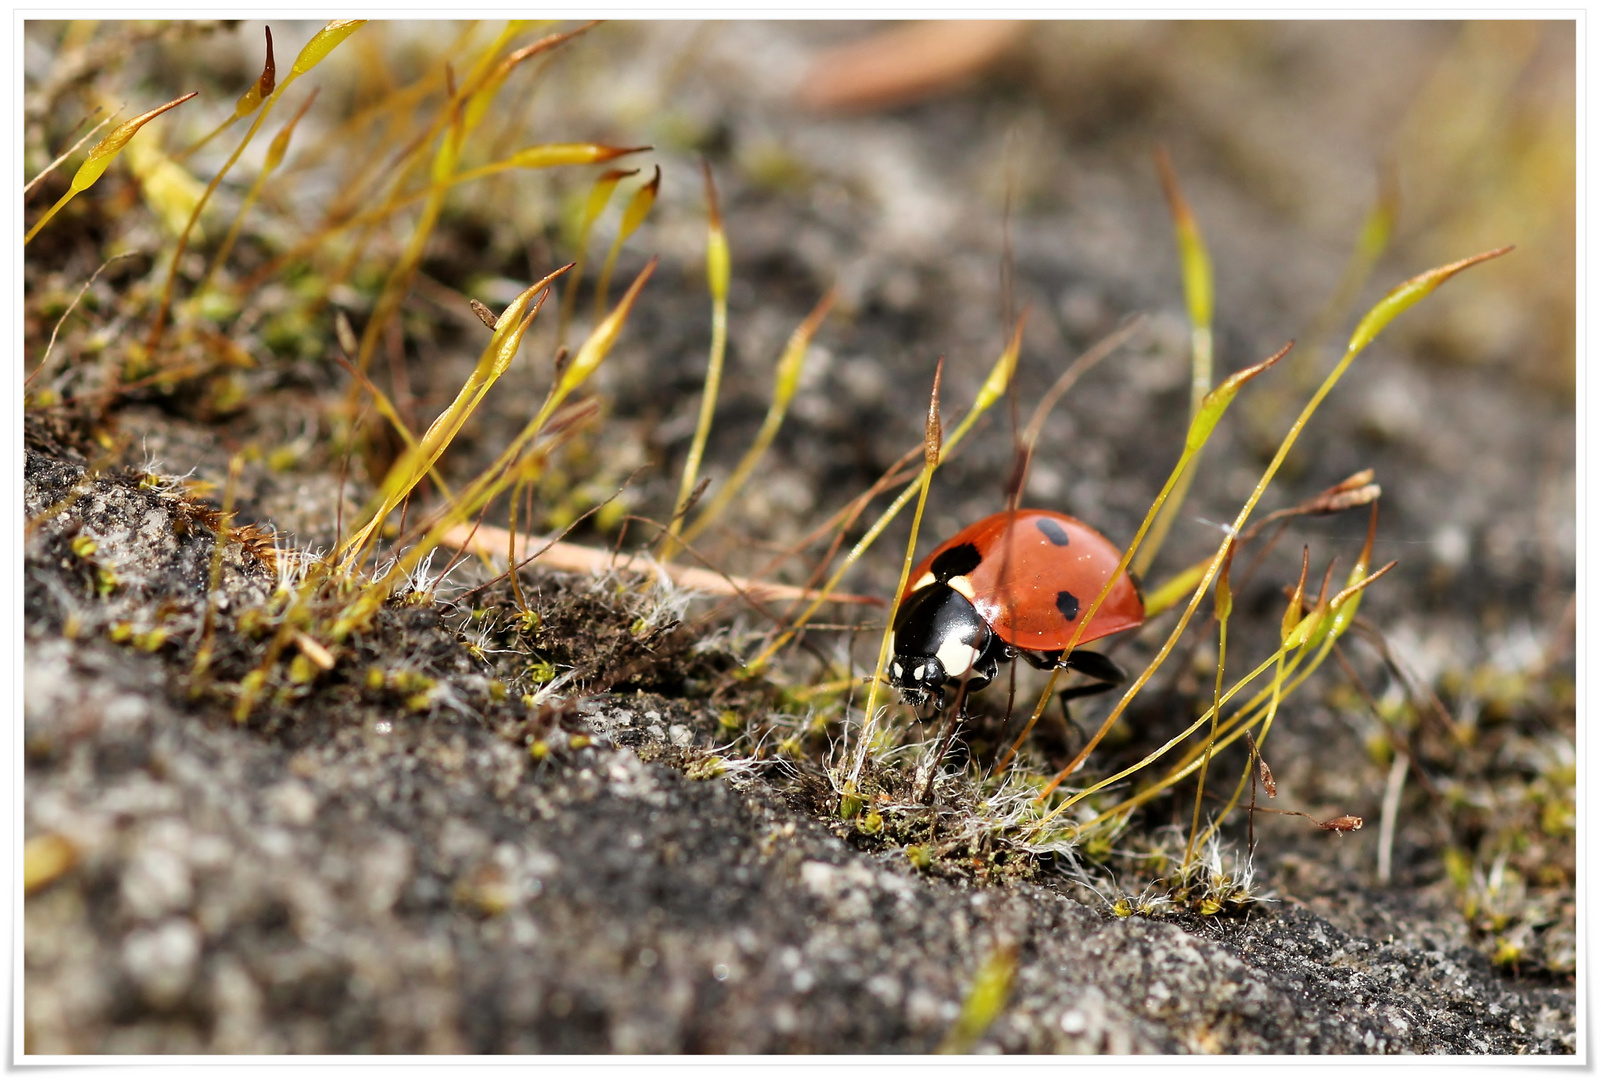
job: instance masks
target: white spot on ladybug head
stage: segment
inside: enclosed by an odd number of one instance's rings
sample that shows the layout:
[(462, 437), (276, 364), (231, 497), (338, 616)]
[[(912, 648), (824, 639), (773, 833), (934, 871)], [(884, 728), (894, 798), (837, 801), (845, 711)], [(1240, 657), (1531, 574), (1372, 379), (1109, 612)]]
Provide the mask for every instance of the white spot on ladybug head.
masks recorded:
[(970, 579), (963, 574), (949, 579), (946, 584), (969, 601), (973, 600), (976, 594), (976, 590)]
[(932, 572), (926, 572), (913, 584), (912, 591), (914, 592), (936, 582), (936, 579)]
[(920, 682), (925, 678), (927, 671), (927, 665), (920, 665), (913, 670), (913, 679)]
[(948, 680), (959, 681), (970, 673), (973, 664), (979, 654), (979, 650), (966, 642), (959, 634), (952, 634), (943, 641), (936, 655), (944, 669)]

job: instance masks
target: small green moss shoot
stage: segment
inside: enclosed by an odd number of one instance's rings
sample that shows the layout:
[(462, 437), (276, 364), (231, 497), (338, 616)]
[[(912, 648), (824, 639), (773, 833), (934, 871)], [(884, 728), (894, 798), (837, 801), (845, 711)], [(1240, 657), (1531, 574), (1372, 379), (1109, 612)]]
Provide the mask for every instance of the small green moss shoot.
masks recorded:
[(712, 300), (712, 336), (696, 429), (683, 468), (678, 498), (662, 547), (663, 559), (670, 559), (680, 547), (679, 533), (684, 516), (688, 513), (694, 500), (701, 461), (715, 411), (726, 354), (728, 310), (728, 295), (731, 273), (731, 257), (710, 166), (703, 161), (702, 167), (708, 210), (708, 229), (706, 261), (708, 285)]
[(988, 954), (975, 975), (955, 1024), (942, 1041), (937, 1050), (939, 1054), (967, 1054), (977, 1044), (1005, 1006), (1017, 967), (1019, 947), (1017, 943), (1008, 941), (996, 945)]

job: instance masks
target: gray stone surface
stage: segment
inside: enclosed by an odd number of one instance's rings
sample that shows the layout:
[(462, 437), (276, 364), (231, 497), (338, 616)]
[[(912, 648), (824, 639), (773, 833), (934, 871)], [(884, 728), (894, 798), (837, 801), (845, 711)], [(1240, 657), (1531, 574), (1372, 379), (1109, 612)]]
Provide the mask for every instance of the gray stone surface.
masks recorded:
[(1383, 942), (1347, 933), (1302, 908), (1260, 904), (1246, 920), (1184, 923), (1112, 918), (1047, 885), (978, 887), (921, 877), (898, 852), (866, 853), (792, 806), (762, 777), (695, 779), (612, 742), (639, 738), (677, 707), (667, 700), (603, 697), (583, 706), (598, 743), (534, 765), (520, 749), (469, 720), (397, 721), (389, 731), (347, 727), (297, 751), (173, 706), (152, 685), (153, 671), (106, 646), (32, 641), (28, 663), (26, 829), (60, 833), (81, 853), (78, 867), (25, 905), (26, 1039), (30, 1052), (929, 1053), (951, 1032), (978, 968), (998, 949), (1018, 950), (1008, 1004), (971, 1050), (1031, 1053), (1572, 1053), (1572, 993), (1506, 981), (1474, 951)]

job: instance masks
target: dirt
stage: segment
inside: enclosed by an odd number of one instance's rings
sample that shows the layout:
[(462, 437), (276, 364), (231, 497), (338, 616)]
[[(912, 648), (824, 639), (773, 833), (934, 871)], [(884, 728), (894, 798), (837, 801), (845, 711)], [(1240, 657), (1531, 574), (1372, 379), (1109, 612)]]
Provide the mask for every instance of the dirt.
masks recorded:
[[(1281, 807), (1367, 820), (1343, 836), (1294, 817), (1256, 815), (1250, 900), (1215, 915), (1116, 908), (1152, 881), (1137, 852), (1087, 862), (962, 833), (972, 785), (953, 769), (928, 811), (843, 822), (827, 767), (840, 728), (816, 725), (802, 695), (828, 659), (863, 675), (879, 636), (820, 630), (768, 680), (735, 680), (766, 625), (657, 582), (525, 573), (524, 601), (472, 561), (441, 582), (419, 573), (325, 669), (312, 645), (283, 644), (283, 676), (241, 717), (237, 697), (275, 638), (248, 618), (294, 575), (296, 549), (333, 547), (382, 473), (381, 445), (346, 463), (331, 448), (345, 385), (326, 309), (290, 333), (269, 287), (232, 331), (256, 366), (122, 397), (109, 410), (30, 406), (24, 465), (24, 828), (31, 860), (58, 859), (24, 903), (25, 1053), (1320, 1053), (1575, 1054), (1572, 598), (1576, 558), (1572, 339), (1538, 326), (1572, 324), (1572, 142), (1546, 145), (1572, 100), (1572, 24), (1485, 31), (1453, 24), (1045, 24), (970, 82), (898, 107), (820, 116), (793, 103), (810, 57), (864, 27), (769, 24), (601, 26), (556, 60), (527, 106), (539, 136), (653, 145), (664, 176), (659, 206), (620, 256), (613, 295), (656, 253), (663, 261), (598, 380), (603, 419), (552, 465), (534, 526), (558, 528), (630, 479), (619, 505), (648, 520), (669, 517), (694, 424), (709, 332), (699, 156), (711, 163), (735, 261), (729, 362), (705, 471), (721, 483), (760, 424), (783, 340), (828, 287), (840, 288), (784, 430), (751, 489), (696, 549), (726, 572), (753, 575), (920, 442), (934, 360), (944, 355), (947, 425), (971, 400), (1019, 312), (1029, 310), (1017, 383), (1021, 421), (1069, 359), (1137, 312), (1146, 329), (1077, 385), (1046, 423), (1026, 496), (1127, 540), (1181, 448), (1189, 388), (1183, 295), (1151, 146), (1165, 143), (1213, 252), (1220, 373), (1248, 365), (1298, 336), (1301, 351), (1241, 397), (1208, 454), (1152, 581), (1211, 551), (1357, 312), (1413, 272), (1510, 241), (1519, 251), (1448, 284), (1381, 338), (1317, 413), (1263, 507), (1289, 506), (1366, 467), (1383, 487), (1374, 562), (1400, 561), (1362, 602), (1406, 678), (1363, 644), (1346, 649), (1371, 708), (1332, 663), (1287, 706), (1268, 749)], [(386, 387), (423, 424), (450, 401), (486, 338), (464, 298), (499, 306), (565, 250), (555, 207), (575, 192), (538, 177), (464, 196), (435, 238), (408, 304), (403, 369), (379, 359)], [(163, 234), (116, 171), (28, 251), (29, 361), (50, 335), (40, 295), (71, 294), (99, 264), (101, 232), (159, 251)], [(1229, 668), (1269, 652), (1304, 543), (1343, 579), (1367, 525), (1357, 513), (1295, 522), (1236, 597)], [(176, 35), (142, 33), (113, 73), (145, 99), (254, 78), (259, 25)], [(1003, 403), (937, 474), (918, 550), (1001, 506), (1014, 443)], [(460, 485), (495, 457), (543, 393), (554, 335), (546, 324), (440, 465)], [(1403, 172), (1402, 226), (1352, 309), (1317, 349), (1307, 334), (1339, 278), (1387, 153)], [(1106, 769), (1131, 762), (1195, 715), (1217, 658), (1207, 644), (1172, 665), (1099, 753)], [(1474, 76), (1502, 92), (1459, 138), (1548, 146), (1554, 167), (1455, 166), (1430, 119), (1437, 83)], [(146, 311), (166, 264), (120, 262), (94, 291), (86, 327)], [(1123, 844), (1161, 846), (1187, 831), (1193, 786), (1147, 808)], [(846, 582), (864, 594), (892, 591), (908, 535), (900, 520)], [(1398, 715), (1417, 763), (1397, 802), (1389, 881), (1377, 872)], [(438, 28), (395, 26), (386, 39), (396, 80), (423, 63)], [(88, 386), (101, 355), (70, 334), (51, 385)], [(32, 29), (27, 88), (41, 101), (56, 35)], [(991, 754), (1002, 701), (989, 701), (962, 752)], [(1170, 622), (1113, 649), (1125, 667), (1144, 666)], [(336, 304), (362, 329), (372, 289), (342, 286)], [(1047, 766), (1079, 737), (1062, 726), (1028, 751)], [(215, 559), (223, 493), (231, 487), (239, 530)], [(310, 154), (288, 190), (317, 199), (319, 160)], [(595, 516), (571, 538), (610, 545), (619, 526)], [(327, 95), (352, 94), (353, 70), (327, 63)], [(282, 25), (279, 67), (313, 28)], [(1005, 991), (988, 1012), (975, 988), (998, 971)], [(30, 148), (63, 137), (31, 111)], [(272, 240), (248, 235), (239, 260), (260, 263)]]

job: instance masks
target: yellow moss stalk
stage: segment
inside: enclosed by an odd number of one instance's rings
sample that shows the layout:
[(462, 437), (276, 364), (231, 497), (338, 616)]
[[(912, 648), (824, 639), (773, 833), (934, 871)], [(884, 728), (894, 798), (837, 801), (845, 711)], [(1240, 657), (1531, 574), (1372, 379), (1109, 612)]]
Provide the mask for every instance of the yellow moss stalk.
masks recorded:
[(620, 180), (638, 174), (638, 169), (629, 170), (611, 169), (603, 173), (593, 184), (586, 201), (580, 225), (576, 251), (574, 257), (574, 269), (568, 277), (560, 309), (557, 338), (558, 346), (565, 344), (566, 336), (576, 304), (577, 293), (583, 276), (588, 242), (593, 226), (605, 210)]
[(654, 204), (660, 186), (660, 169), (657, 165), (651, 179), (634, 192), (624, 209), (618, 232), (609, 250), (597, 283), (595, 306), (595, 320), (599, 322), (607, 301), (612, 273), (622, 246), (644, 221)]
[[(491, 66), (502, 48), (533, 22), (514, 20), (502, 29), (491, 44), (479, 54), (459, 90), (450, 75), (448, 62), (441, 72), (410, 86), (385, 95), (379, 104), (358, 113), (323, 139), (324, 144), (349, 138), (352, 131), (365, 132), (386, 112), (398, 130), (422, 99), (443, 89), (448, 100), (420, 134), (410, 139), (398, 163), (379, 158), (337, 198), (327, 218), (332, 224), (266, 263), (239, 287), (240, 293), (247, 293), (278, 272), (286, 263), (318, 248), (327, 236), (344, 228), (368, 224), (388, 217), (396, 207), (433, 195), (436, 184), (401, 198), (392, 197), (381, 209), (353, 219), (349, 207), (376, 202), (377, 194), (366, 181), (373, 172), (395, 192), (416, 172), (428, 147), (448, 127), (456, 125), (464, 109), (475, 119), (484, 112), (475, 105), (474, 95), (488, 83), (493, 88), (500, 85)], [(520, 62), (562, 44), (589, 29), (588, 25), (568, 33), (550, 35), (510, 55), (506, 62)], [(342, 281), (362, 248), (357, 243), (334, 281)], [(458, 46), (471, 36), (471, 28), (460, 35)]]
[[(69, 147), (55, 158), (23, 186), (24, 199), (45, 178), (80, 149), (103, 128), (114, 120), (118, 114), (112, 114), (103, 118)], [(99, 112), (103, 106), (97, 106), (95, 112)], [(87, 121), (87, 116), (80, 124)]]
[[(426, 201), (401, 258), (390, 273), (364, 331), (355, 364), (366, 372), (379, 340), (399, 308), (443, 208), (443, 199), (458, 178), (456, 171), (465, 142), (478, 125), (510, 71), (519, 64), (582, 33), (588, 26), (567, 34), (550, 35), (512, 53), (495, 66), (496, 55), (527, 23), (513, 21), (484, 49), (458, 91), (452, 86), (449, 100), (439, 119), (417, 146), (417, 156), (410, 156), (392, 172), (396, 184), (420, 161), (421, 149), (442, 132), (430, 169), (429, 184), (419, 196)], [(399, 203), (391, 198), (383, 215), (387, 217)], [(504, 168), (518, 167), (508, 162)]]
[[(475, 515), (512, 484), (533, 479), (534, 471), (511, 468), (531, 441), (540, 434), (563, 401), (593, 375), (613, 346), (640, 292), (657, 265), (653, 257), (612, 312), (592, 332), (569, 363), (539, 411), (487, 469), (438, 514), (424, 536), (393, 564), (382, 578), (368, 585), (333, 625), (332, 638), (340, 643), (354, 630), (365, 625), (389, 593), (395, 581), (409, 572), (460, 523)], [(519, 321), (516, 332), (520, 339), (534, 313)], [(504, 328), (513, 323), (504, 313), (496, 326)]]
[(181, 162), (201, 149), (235, 122), (253, 113), (272, 93), (276, 85), (276, 67), (273, 43), (270, 26), (265, 29), (265, 59), (262, 73), (237, 100), (234, 113), (198, 141), (174, 156), (174, 160)]
[(935, 1051), (940, 1054), (968, 1054), (1005, 1007), (1017, 966), (1018, 946), (1016, 942), (1002, 942), (990, 952), (976, 974), (956, 1022)]
[[(1292, 516), (1332, 514), (1374, 502), (1382, 493), (1381, 487), (1373, 481), (1374, 471), (1366, 468), (1296, 506), (1278, 510), (1266, 516), (1238, 537), (1238, 545), (1248, 544), (1266, 525)], [(1145, 614), (1148, 619), (1170, 608), (1192, 589), (1204, 574), (1211, 559), (1209, 555), (1146, 593)]]
[[(366, 375), (343, 358), (339, 357), (341, 364), (373, 399), (380, 414), (400, 437), (408, 450), (416, 450), (417, 438), (399, 414), (389, 397)], [(450, 487), (435, 467), (431, 467), (427, 474), (445, 499), (452, 498)], [(344, 319), (341, 312), (339, 318)]]
[[(1307, 671), (1297, 681), (1297, 685), (1318, 668), (1335, 643), (1351, 626), (1366, 587), (1394, 566), (1394, 562), (1369, 575), (1377, 516), (1376, 502), (1370, 515), (1369, 528), (1362, 552), (1347, 579), (1346, 588), (1331, 601), (1326, 621), (1319, 624), (1320, 649)], [(1284, 656), (1280, 654), (1279, 671), (1271, 688), (1272, 697), (1255, 742), (1257, 753), (1269, 734), (1282, 697), (1281, 688), (1284, 677)], [(1203, 845), (1238, 804), (1243, 795), (1249, 773), (1241, 777), (1228, 803), (1199, 841)], [(1304, 557), (1302, 575), (1284, 619), (1286, 627), (1301, 612), (1307, 561)], [(1253, 724), (1248, 719), (1237, 724), (1229, 739), (1230, 743)]]
[[(407, 450), (390, 470), (375, 498), (376, 503), (365, 523), (339, 549), (338, 556), (344, 569), (348, 570), (358, 562), (369, 541), (383, 522), (433, 466), (490, 389), (512, 362), (527, 325), (524, 314), (534, 299), (549, 283), (564, 271), (565, 266), (526, 289), (502, 314), (491, 340), (482, 353), (474, 370), (454, 400), (430, 426), (416, 446)], [(529, 319), (540, 309), (536, 303)]]
[[(940, 389), (944, 362), (943, 356), (937, 363), (925, 425), (924, 465), (917, 482), (918, 500), (899, 579), (889, 610), (871, 682), (855, 759), (846, 786), (847, 797), (853, 796), (869, 753), (876, 724), (876, 706), (881, 682), (879, 675), (887, 659), (895, 621), (911, 570), (915, 562), (916, 543), (932, 477), (941, 459), (943, 431), (939, 408)], [(842, 811), (848, 809), (847, 803), (842, 802)]]
[(198, 92), (191, 92), (128, 121), (114, 129), (90, 150), (88, 157), (75, 173), (68, 190), (25, 234), (24, 246), (76, 196), (89, 188), (100, 179), (112, 162), (138, 131), (155, 118), (195, 97)]
[[(1331, 631), (1331, 612), (1392, 568), (1393, 562), (1330, 600), (1322, 600), (1308, 613), (1297, 619), (1278, 650), (1222, 696), (1220, 706), (1232, 700), (1238, 693), (1273, 666), (1278, 672), (1270, 686), (1260, 691), (1218, 727), (1212, 754), (1230, 745), (1259, 725), (1264, 736), (1276, 707), (1316, 671), (1337, 639)], [(1145, 803), (1199, 769), (1205, 751), (1205, 746), (1191, 751), (1164, 779), (1113, 807), (1080, 828), (1081, 832)], [(1138, 763), (1075, 794), (1047, 814), (1042, 823), (1085, 798), (1151, 765), (1214, 718), (1211, 708), (1186, 729)], [(1244, 786), (1240, 786), (1226, 809), (1196, 842), (1200, 847), (1236, 804)], [(1264, 709), (1264, 699), (1270, 699), (1270, 704)]]
[(1232, 593), (1228, 575), (1238, 545), (1231, 543), (1226, 554), (1214, 591), (1214, 608), (1219, 630), (1218, 658), (1216, 662), (1212, 708), (1211, 729), (1204, 750), (1197, 787), (1191, 830), (1181, 869), (1180, 880), (1184, 888), (1188, 887), (1190, 869), (1200, 827), (1206, 777), (1216, 739), (1227, 653), (1227, 627), (1232, 608)]

